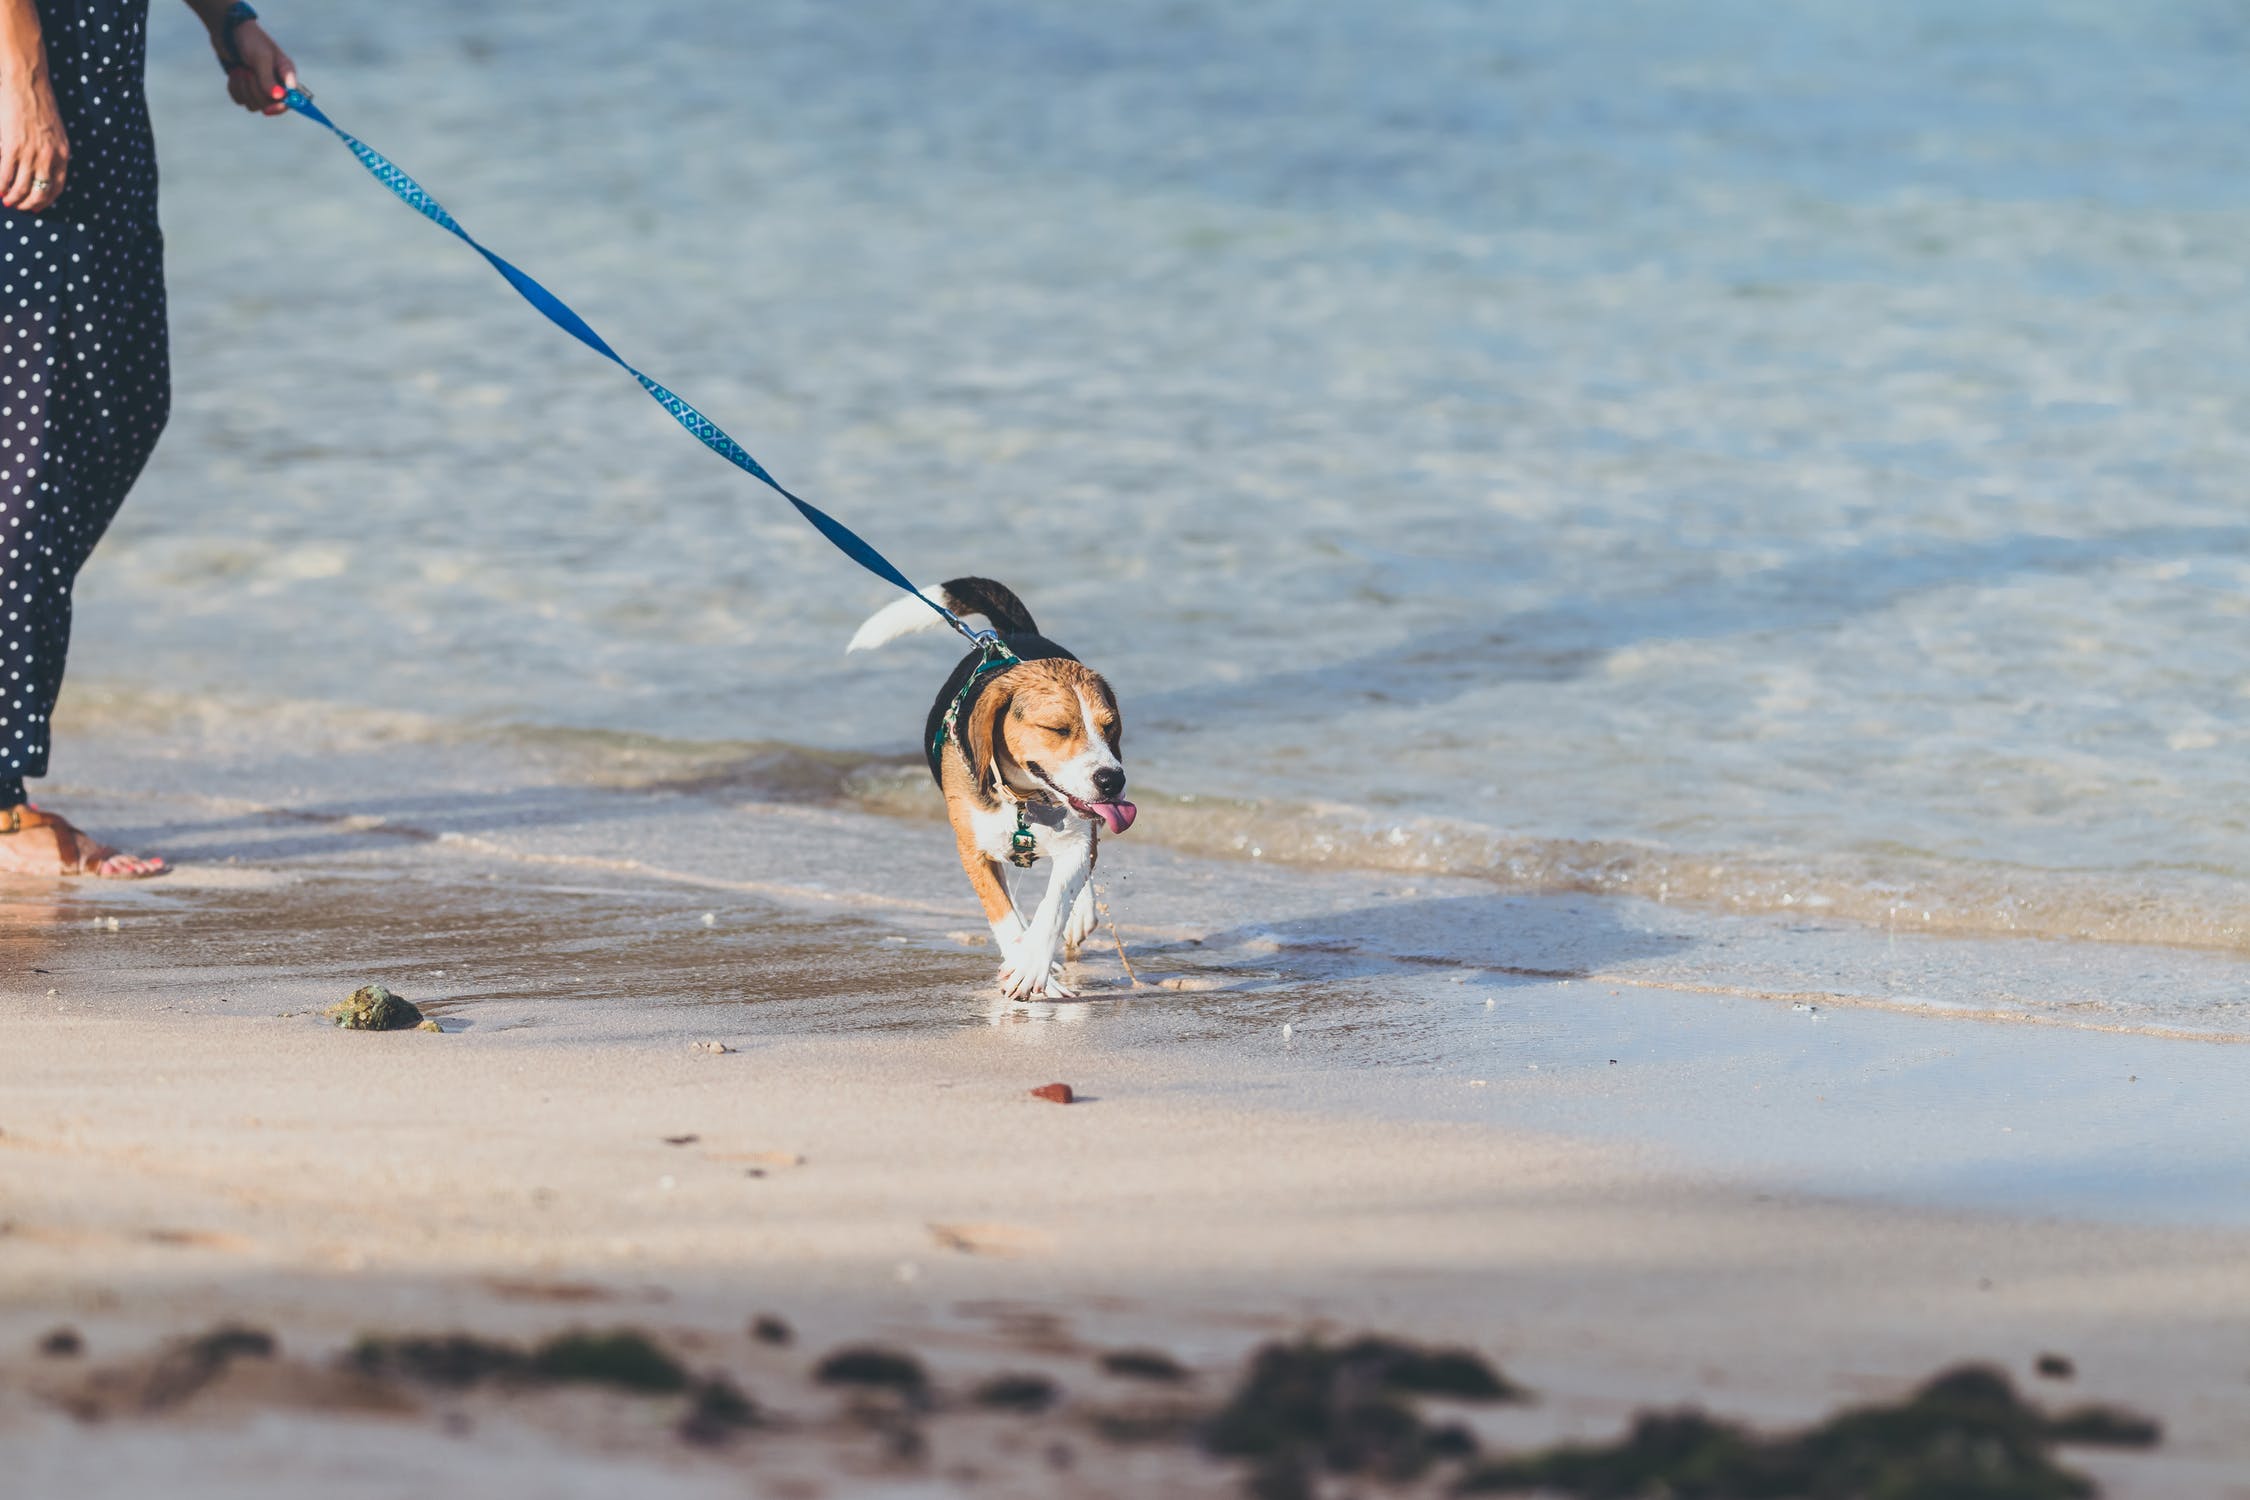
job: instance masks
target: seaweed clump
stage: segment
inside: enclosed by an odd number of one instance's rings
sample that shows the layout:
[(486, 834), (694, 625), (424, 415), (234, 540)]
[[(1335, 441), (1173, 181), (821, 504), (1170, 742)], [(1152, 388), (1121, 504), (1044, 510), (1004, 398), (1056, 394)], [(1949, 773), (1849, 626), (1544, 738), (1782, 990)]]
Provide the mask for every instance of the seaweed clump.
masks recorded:
[(219, 1325), (205, 1333), (173, 1343), (155, 1363), (140, 1394), (143, 1407), (154, 1410), (183, 1402), (226, 1371), (236, 1360), (244, 1358), (271, 1359), (278, 1348), (273, 1335), (260, 1329), (232, 1323)]
[(1054, 1381), (1043, 1375), (1032, 1373), (1000, 1373), (982, 1382), (973, 1392), (973, 1399), (978, 1406), (990, 1409), (1037, 1415), (1051, 1408), (1061, 1395)]
[(449, 1389), (466, 1389), (489, 1379), (520, 1379), (529, 1368), (529, 1355), (518, 1346), (464, 1334), (389, 1338), (362, 1336), (347, 1357), (347, 1363), (362, 1373), (374, 1376), (396, 1376)]
[(394, 1375), (441, 1387), (464, 1389), (492, 1380), (521, 1384), (595, 1384), (637, 1394), (672, 1394), (689, 1388), (686, 1368), (646, 1335), (630, 1328), (605, 1332), (567, 1331), (527, 1350), (520, 1346), (464, 1334), (394, 1338), (362, 1337), (347, 1359), (357, 1370), (372, 1375)]
[(1102, 1354), (1099, 1361), (1101, 1368), (1112, 1376), (1156, 1382), (1174, 1383), (1189, 1379), (1189, 1371), (1170, 1355), (1159, 1350), (1147, 1349), (1123, 1349)]
[(722, 1444), (744, 1429), (755, 1425), (758, 1415), (755, 1405), (731, 1380), (722, 1375), (713, 1375), (695, 1384), (689, 1409), (678, 1426), (679, 1435), (686, 1441), (706, 1446)]
[(693, 1378), (677, 1359), (646, 1334), (628, 1327), (605, 1331), (568, 1330), (531, 1347), (459, 1333), (435, 1336), (362, 1337), (346, 1357), (346, 1364), (366, 1375), (404, 1379), (461, 1392), (488, 1382), (521, 1389), (577, 1384), (602, 1386), (632, 1396), (659, 1397), (685, 1392), (690, 1399), (676, 1429), (683, 1441), (705, 1446), (721, 1445), (760, 1420), (756, 1404), (723, 1372)]
[(426, 1018), (418, 1007), (379, 984), (370, 984), (355, 991), (347, 999), (328, 1008), (324, 1014), (339, 1028), (372, 1031), (413, 1029), (422, 1025)]
[(1511, 1382), (1475, 1352), (1459, 1348), (1425, 1348), (1394, 1339), (1370, 1336), (1356, 1340), (1341, 1352), (1342, 1360), (1373, 1375), (1385, 1389), (1403, 1394), (1469, 1401), (1509, 1402), (1528, 1399), (1528, 1392)]
[(1434, 1462), (1470, 1456), (1476, 1447), (1473, 1436), (1459, 1424), (1430, 1425), (1414, 1403), (1422, 1395), (1477, 1401), (1520, 1401), (1526, 1394), (1474, 1353), (1455, 1349), (1425, 1349), (1397, 1340), (1368, 1336), (1337, 1348), (1314, 1340), (1262, 1346), (1229, 1402), (1203, 1426), (1202, 1439), (1207, 1452), (1251, 1462), (1250, 1491), (1261, 1500), (1282, 1500), (1311, 1494), (1315, 1471), (1392, 1480), (1416, 1479)]
[(914, 1356), (872, 1345), (856, 1345), (836, 1350), (821, 1361), (813, 1373), (820, 1384), (891, 1392), (914, 1406), (927, 1403), (929, 1381), (924, 1367)]
[(2019, 1397), (2005, 1374), (1983, 1366), (1965, 1366), (1936, 1376), (1901, 1402), (1850, 1408), (1802, 1432), (1767, 1438), (1696, 1412), (1644, 1413), (1621, 1440), (1607, 1445), (1572, 1444), (1490, 1463), (1471, 1471), (1456, 1489), (1460, 1494), (1556, 1493), (1588, 1500), (1746, 1500), (2082, 1500), (2097, 1493), (2090, 1479), (2057, 1463), (2049, 1450), (2058, 1442), (2148, 1446), (2161, 1436), (2155, 1422), (2111, 1408), (2087, 1407), (2054, 1419)]
[(682, 1365), (647, 1336), (626, 1328), (603, 1333), (574, 1331), (558, 1335), (539, 1346), (530, 1357), (533, 1376), (549, 1382), (599, 1384), (635, 1393), (668, 1394), (686, 1389), (690, 1378)]

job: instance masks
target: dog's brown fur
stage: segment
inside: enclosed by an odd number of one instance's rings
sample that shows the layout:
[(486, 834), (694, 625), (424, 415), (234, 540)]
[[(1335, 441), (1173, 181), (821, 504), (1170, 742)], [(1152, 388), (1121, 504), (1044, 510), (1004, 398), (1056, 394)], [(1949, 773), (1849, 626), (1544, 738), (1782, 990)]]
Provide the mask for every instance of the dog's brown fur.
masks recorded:
[(996, 760), (999, 775), (1015, 786), (1037, 785), (1027, 766), (1051, 766), (1073, 758), (1086, 748), (1088, 717), (1113, 753), (1121, 755), (1122, 719), (1113, 690), (1101, 676), (1075, 660), (1053, 659), (1021, 663), (1003, 670), (990, 681), (944, 753), (941, 787), (962, 865), (990, 923), (1013, 913), (1000, 864), (979, 848), (973, 813), (995, 811), (1001, 804), (993, 786)]

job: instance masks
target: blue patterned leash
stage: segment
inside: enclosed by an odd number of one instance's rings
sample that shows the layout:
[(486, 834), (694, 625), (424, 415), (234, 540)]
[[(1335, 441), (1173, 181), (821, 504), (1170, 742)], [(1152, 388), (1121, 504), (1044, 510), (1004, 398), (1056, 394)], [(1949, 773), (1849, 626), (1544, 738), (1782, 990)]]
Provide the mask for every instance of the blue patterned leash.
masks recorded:
[(868, 571), (926, 603), (973, 644), (988, 650), (996, 640), (992, 633), (975, 631), (949, 610), (921, 593), (897, 567), (854, 531), (783, 486), (739, 443), (685, 400), (626, 361), (572, 309), (525, 272), (478, 242), (414, 179), (381, 154), (333, 122), (304, 91), (289, 90), (284, 101), (288, 108), (330, 130), (349, 148), (371, 175), (409, 206), (474, 249), (532, 306), (577, 340), (625, 370), (692, 435), (718, 455), (773, 489), (838, 549)]

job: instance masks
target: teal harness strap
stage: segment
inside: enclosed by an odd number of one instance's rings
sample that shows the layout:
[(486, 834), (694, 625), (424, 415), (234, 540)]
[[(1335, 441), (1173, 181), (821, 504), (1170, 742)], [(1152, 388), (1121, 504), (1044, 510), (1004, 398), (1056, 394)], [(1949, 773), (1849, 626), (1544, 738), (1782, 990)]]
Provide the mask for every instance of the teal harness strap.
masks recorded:
[[(948, 738), (960, 744), (957, 720), (962, 708), (980, 680), (988, 674), (1021, 663), (1021, 659), (993, 634), (979, 641), (985, 657), (971, 671), (944, 715), (931, 747), (932, 758), (940, 757)], [(1036, 838), (1029, 825), (1027, 804), (1017, 798), (1016, 825), (1010, 837), (1009, 862), (1022, 870), (1030, 868), (1037, 858)]]
[(943, 718), (931, 747), (933, 757), (939, 755), (949, 738), (959, 743), (956, 721), (962, 707), (981, 678), (993, 671), (1020, 664), (1020, 658), (994, 635), (980, 637), (978, 643), (985, 656), (964, 681)]

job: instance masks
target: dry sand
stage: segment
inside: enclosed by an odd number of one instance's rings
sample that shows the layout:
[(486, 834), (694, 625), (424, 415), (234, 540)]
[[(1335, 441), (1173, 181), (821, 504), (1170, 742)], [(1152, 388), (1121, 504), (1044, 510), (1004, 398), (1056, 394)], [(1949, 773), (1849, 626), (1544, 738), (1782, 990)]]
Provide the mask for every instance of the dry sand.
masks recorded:
[[(1637, 1404), (1692, 1401), (1770, 1421), (1808, 1417), (1974, 1355), (2024, 1370), (2040, 1351), (2067, 1350), (2083, 1373), (2072, 1392), (2123, 1399), (2163, 1415), (2173, 1436), (2156, 1455), (2100, 1460), (2118, 1495), (2220, 1495), (2246, 1460), (2246, 1281), (2240, 1236), (1977, 1219), (1748, 1193), (1636, 1166), (1627, 1153), (1488, 1128), (1329, 1116), (1294, 1102), (1181, 1098), (1178, 1076), (1133, 1060), (1023, 1050), (999, 1029), (936, 1038), (757, 1041), (734, 1032), (726, 1055), (643, 1031), (344, 1034), (305, 1018), (142, 1016), (13, 1000), (0, 1189), (7, 1202), (3, 1433), (40, 1495), (135, 1494), (159, 1471), (173, 1493), (403, 1494), (441, 1474), (464, 1492), (550, 1494), (626, 1482), (634, 1494), (689, 1493), (810, 1474), (849, 1494), (865, 1472), (941, 1489), (963, 1464), (1049, 1486), (1045, 1461), (1008, 1461), (987, 1421), (937, 1429), (927, 1462), (888, 1464), (883, 1439), (832, 1420), (841, 1403), (804, 1379), (818, 1352), (866, 1337), (920, 1351), (953, 1389), (1000, 1369), (1044, 1369), (1090, 1407), (1129, 1393), (1092, 1366), (1104, 1347), (1169, 1349), (1219, 1390), (1248, 1345), (1304, 1329), (1378, 1329), (1474, 1342), (1543, 1397), (1492, 1430), (1513, 1437), (1611, 1429)], [(530, 1335), (570, 1325), (637, 1324), (676, 1340), (807, 1430), (707, 1457), (683, 1453), (664, 1419), (434, 1402), (394, 1410), (350, 1390), (249, 1385), (161, 1414), (80, 1423), (54, 1402), (87, 1390), (83, 1362), (34, 1358), (36, 1337), (60, 1322), (81, 1330), (96, 1365), (132, 1365), (162, 1339), (234, 1318), (276, 1332), (286, 1354), (319, 1368), (365, 1331)], [(1052, 1418), (1087, 1493), (1134, 1493), (1151, 1465)], [(797, 1328), (797, 1346), (775, 1351), (748, 1337), (751, 1316), (770, 1310)], [(1026, 1095), (1057, 1071), (1090, 1098), (1065, 1108)], [(1185, 1484), (1204, 1464), (1155, 1464)], [(475, 1424), (461, 1433), (442, 1419), (465, 1405)]]

